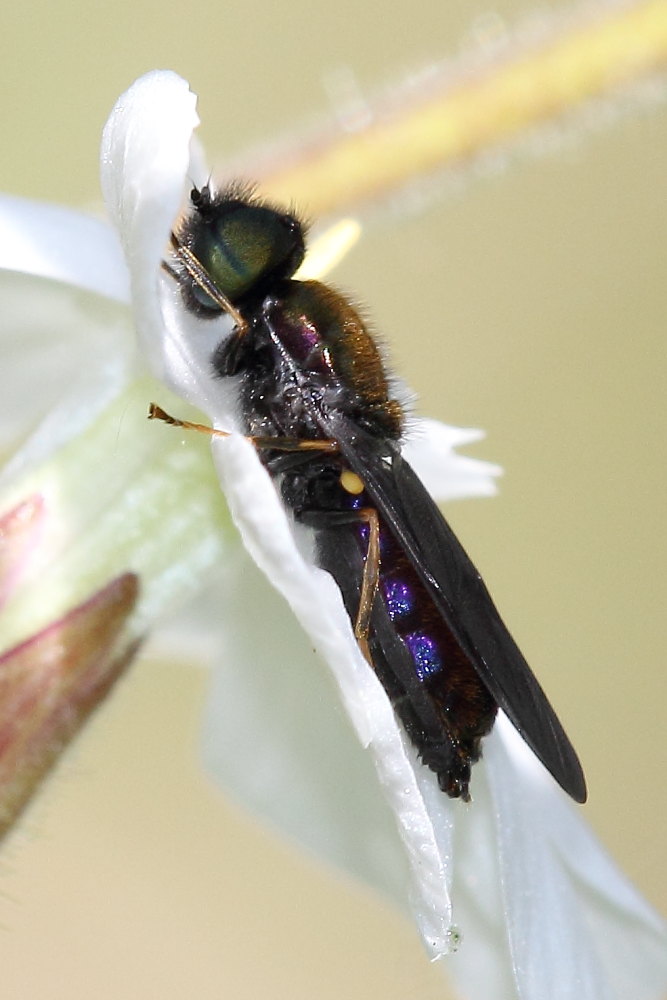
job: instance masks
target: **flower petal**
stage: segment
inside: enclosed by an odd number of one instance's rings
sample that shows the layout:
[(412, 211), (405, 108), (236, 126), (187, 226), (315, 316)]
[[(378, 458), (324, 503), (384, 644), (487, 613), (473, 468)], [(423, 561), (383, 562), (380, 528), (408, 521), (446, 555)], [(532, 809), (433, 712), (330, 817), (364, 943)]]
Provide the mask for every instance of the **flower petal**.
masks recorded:
[(447, 960), (447, 971), (459, 985), (462, 996), (473, 998), (491, 997), (495, 1000), (524, 1000), (516, 981), (509, 951), (496, 838), (495, 817), (485, 758), (474, 767), (472, 782), (472, 802), (457, 813), (454, 841), (455, 870), (452, 894), (455, 915), (462, 929), (461, 948)]
[[(206, 764), (225, 790), (246, 807), (326, 861), (348, 871), (406, 905), (407, 861), (370, 758), (362, 747), (340, 705), (333, 681), (285, 602), (242, 550), (226, 567), (224, 577), (206, 601), (215, 617), (218, 646), (212, 690), (207, 706), (204, 745)], [(239, 627), (251, 617), (255, 626)]]
[(36, 277), (51, 279), (124, 303), (129, 301), (128, 273), (116, 233), (108, 224), (89, 215), (61, 206), (0, 194), (0, 226), (3, 236), (0, 246), (0, 269), (24, 273)]
[(193, 131), (199, 120), (196, 113), (196, 98), (184, 80), (170, 71), (154, 71), (137, 80), (117, 101), (103, 132), (101, 155), (101, 185), (109, 214), (121, 237), (132, 278), (132, 297), (138, 330), (143, 347), (157, 377), (164, 377), (166, 368), (162, 354), (162, 340), (153, 334), (163, 326), (157, 289), (161, 280), (160, 265), (172, 226), (182, 201), (184, 184), (190, 165), (190, 148)]
[(82, 429), (105, 407), (127, 381), (137, 354), (127, 310), (116, 303), (62, 284), (23, 274), (5, 272), (0, 275), (0, 309), (3, 319), (3, 363), (0, 369), (0, 394), (4, 403), (0, 420), (0, 452), (10, 453), (21, 447), (30, 435), (30, 446), (15, 457), (3, 473), (4, 482), (22, 469), (44, 458)]
[[(102, 141), (101, 180), (109, 215), (119, 230), (132, 273), (132, 297), (135, 323), (142, 348), (154, 375), (187, 400), (212, 415), (217, 402), (226, 395), (220, 383), (211, 377), (210, 358), (216, 345), (232, 328), (227, 316), (203, 324), (183, 312), (180, 291), (175, 281), (163, 272), (161, 265), (168, 248), (168, 237), (183, 199), (186, 176), (196, 182), (202, 170), (202, 156), (192, 134), (199, 121), (195, 109), (196, 100), (185, 81), (172, 72), (156, 71), (139, 79), (118, 101), (105, 128)], [(230, 406), (222, 405), (221, 413), (226, 413)]]
[(504, 896), (511, 958), (524, 1000), (557, 1000), (574, 995), (580, 1000), (622, 1000), (630, 995), (637, 1000), (659, 1000), (667, 984), (667, 927), (613, 864), (587, 828), (580, 814), (558, 789), (506, 719), (502, 716), (484, 747), (490, 777), (500, 855), (500, 879)]
[[(581, 813), (559, 789), (501, 712), (493, 732), (485, 740), (483, 761), (475, 768), (473, 805), (458, 817), (455, 841), (457, 864), (452, 894), (456, 914), (464, 929), (464, 945), (447, 963), (464, 996), (493, 996), (495, 1000), (608, 1000), (661, 1000), (667, 985), (667, 941), (665, 925), (612, 863), (587, 827)], [(488, 850), (495, 841), (500, 851)]]
[(419, 418), (410, 422), (409, 434), (403, 449), (403, 454), (413, 467), (432, 496), (439, 502), (464, 497), (493, 495), (497, 492), (494, 479), (502, 474), (501, 467), (492, 463), (460, 455), (454, 450), (458, 447), (484, 438), (484, 431), (453, 427), (429, 418)]

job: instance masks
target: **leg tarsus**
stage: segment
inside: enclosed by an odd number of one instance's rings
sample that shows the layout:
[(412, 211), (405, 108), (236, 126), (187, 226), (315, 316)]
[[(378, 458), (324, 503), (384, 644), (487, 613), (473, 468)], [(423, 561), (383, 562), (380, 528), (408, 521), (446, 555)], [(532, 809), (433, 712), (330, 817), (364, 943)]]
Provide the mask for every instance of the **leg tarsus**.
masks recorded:
[(209, 426), (173, 417), (152, 401), (149, 405), (148, 415), (148, 419), (158, 419), (172, 426), (192, 430), (212, 436), (217, 437), (229, 437), (229, 432), (219, 430)]

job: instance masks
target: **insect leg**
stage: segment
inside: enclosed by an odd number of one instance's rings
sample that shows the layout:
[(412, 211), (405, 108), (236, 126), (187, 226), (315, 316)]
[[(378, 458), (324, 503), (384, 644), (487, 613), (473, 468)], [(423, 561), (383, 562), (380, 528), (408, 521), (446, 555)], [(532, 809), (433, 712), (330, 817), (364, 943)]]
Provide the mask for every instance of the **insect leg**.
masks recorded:
[(359, 519), (366, 522), (369, 530), (368, 545), (364, 566), (362, 581), (360, 602), (355, 625), (355, 635), (366, 657), (370, 662), (370, 651), (368, 645), (368, 638), (372, 608), (377, 591), (379, 580), (380, 556), (380, 543), (379, 522), (377, 511), (373, 508), (363, 508), (358, 511)]
[(364, 560), (364, 565), (361, 583), (360, 599), (354, 626), (354, 633), (362, 652), (369, 663), (373, 665), (368, 640), (372, 610), (379, 583), (380, 555), (380, 540), (379, 519), (376, 509), (368, 507), (352, 511), (337, 512), (327, 511), (304, 511), (299, 514), (299, 521), (316, 528), (335, 525), (364, 524), (368, 525), (368, 545)]
[[(195, 283), (224, 312), (231, 316), (239, 332), (244, 335), (248, 329), (248, 324), (237, 308), (233, 304), (217, 287), (206, 270), (198, 259), (187, 246), (181, 243), (177, 235), (172, 231), (170, 241), (175, 253)], [(178, 280), (178, 276), (170, 265), (164, 262), (164, 269)]]
[[(301, 439), (285, 437), (250, 437), (246, 438), (257, 448), (288, 452), (315, 451), (334, 453), (338, 451), (338, 445), (336, 441), (325, 439)], [(230, 437), (230, 432), (217, 429), (210, 426), (173, 417), (155, 403), (149, 403), (148, 419), (158, 419), (172, 426), (184, 428), (206, 434), (212, 437)]]

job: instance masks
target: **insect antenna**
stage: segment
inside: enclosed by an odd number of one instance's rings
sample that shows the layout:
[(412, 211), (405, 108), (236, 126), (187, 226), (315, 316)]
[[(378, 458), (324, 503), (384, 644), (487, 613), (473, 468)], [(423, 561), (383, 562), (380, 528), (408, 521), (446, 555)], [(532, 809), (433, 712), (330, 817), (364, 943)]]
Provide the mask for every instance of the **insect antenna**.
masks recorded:
[[(176, 255), (194, 282), (223, 311), (231, 316), (240, 334), (246, 334), (249, 325), (239, 311), (227, 297), (214, 283), (201, 263), (188, 247), (181, 243), (177, 235), (172, 230), (170, 241)], [(174, 271), (167, 262), (163, 262), (164, 269), (173, 276), (177, 276)]]

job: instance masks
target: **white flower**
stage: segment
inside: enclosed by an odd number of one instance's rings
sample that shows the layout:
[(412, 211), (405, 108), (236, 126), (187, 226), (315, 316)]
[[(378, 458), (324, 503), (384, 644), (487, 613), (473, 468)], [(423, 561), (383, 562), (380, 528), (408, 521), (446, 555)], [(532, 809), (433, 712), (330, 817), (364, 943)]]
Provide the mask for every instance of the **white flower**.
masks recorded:
[[(66, 404), (57, 404), (54, 434), (53, 399), (42, 405), (47, 423), (27, 443), (12, 466), (7, 496), (14, 498), (40, 490), (55, 510), (53, 537), (47, 537), (47, 608), (60, 608), (72, 599), (70, 578), (94, 586), (87, 561), (95, 544), (104, 581), (117, 567), (135, 570), (143, 583), (136, 628), (147, 627), (225, 561), (226, 591), (215, 590), (215, 616), (232, 670), (219, 677), (208, 720), (207, 753), (215, 774), (239, 799), (321, 855), (404, 902), (409, 880), (414, 911), (427, 946), (434, 957), (448, 953), (463, 935), (459, 950), (444, 959), (466, 997), (528, 1000), (656, 1000), (667, 986), (665, 926), (610, 863), (574, 808), (503, 718), (484, 743), (485, 760), (474, 768), (472, 806), (446, 799), (401, 734), (385, 695), (359, 651), (332, 579), (305, 561), (293, 541), (290, 526), (253, 448), (239, 434), (213, 444), (214, 462), (243, 543), (279, 594), (254, 569), (226, 529), (196, 436), (177, 449), (173, 430), (134, 421), (138, 397), (164, 399), (164, 391), (136, 378), (124, 307), (97, 301), (95, 312), (99, 346), (91, 352), (95, 391), (76, 379), (80, 347), (76, 325), (62, 363), (62, 377), (74, 383)], [(118, 102), (105, 131), (102, 156), (103, 189), (127, 259), (136, 330), (154, 375), (207, 413), (217, 427), (235, 430), (234, 398), (209, 371), (210, 350), (230, 328), (225, 319), (204, 324), (185, 314), (177, 288), (160, 266), (187, 181), (203, 176), (190, 156), (192, 130), (197, 123), (192, 93), (174, 73), (153, 73), (139, 80)], [(20, 262), (0, 262), (38, 278), (51, 277), (117, 300), (123, 298), (122, 271), (106, 230), (90, 228), (76, 216), (4, 202), (0, 210), (12, 218), (28, 249)], [(451, 449), (472, 435), (425, 422), (409, 456), (437, 497), (491, 491), (493, 468), (456, 456)], [(18, 618), (34, 627), (45, 599), (23, 595), (16, 603)], [(114, 454), (113, 482), (132, 486), (129, 502), (122, 489), (111, 499), (100, 495), (101, 476), (109, 474), (109, 454)], [(131, 425), (129, 456), (109, 444), (121, 412)], [(178, 459), (160, 468), (154, 443), (158, 435)], [(334, 707), (337, 686), (357, 735)], [(285, 598), (305, 631), (295, 632)], [(89, 269), (106, 252), (100, 272)], [(34, 284), (36, 304), (43, 292)]]

